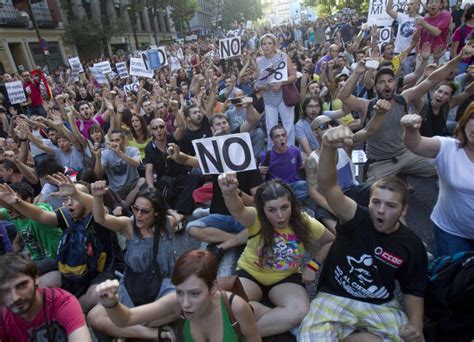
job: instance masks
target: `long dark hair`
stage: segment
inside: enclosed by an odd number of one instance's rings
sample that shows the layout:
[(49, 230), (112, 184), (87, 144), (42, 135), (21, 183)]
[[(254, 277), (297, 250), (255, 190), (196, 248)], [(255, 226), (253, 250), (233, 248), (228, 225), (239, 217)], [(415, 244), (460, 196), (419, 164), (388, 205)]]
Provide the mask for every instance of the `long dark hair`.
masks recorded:
[(289, 223), (298, 239), (301, 241), (307, 250), (313, 250), (317, 247), (307, 221), (302, 214), (302, 208), (299, 202), (296, 198), (291, 188), (286, 184), (279, 180), (272, 180), (262, 184), (257, 190), (254, 197), (258, 217), (261, 225), (260, 236), (263, 240), (263, 245), (262, 252), (259, 257), (260, 264), (263, 266), (267, 261), (273, 257), (274, 237), (274, 229), (264, 213), (264, 205), (269, 201), (278, 199), (286, 196), (290, 202), (291, 208), (291, 214)]
[(138, 135), (133, 126), (131, 120), (132, 122), (132, 118), (135, 117), (140, 121), (142, 126), (141, 131), (143, 135), (144, 140), (148, 139), (149, 135), (148, 129), (147, 128), (147, 124), (143, 116), (136, 114), (132, 114), (130, 117), (130, 126), (129, 124), (130, 130), (134, 138), (137, 139), (138, 137)]
[[(134, 201), (135, 204), (136, 199), (141, 197), (147, 199), (152, 205), (155, 215), (154, 228), (154, 238), (159, 238), (160, 234), (168, 232), (167, 227), (167, 218), (166, 213), (167, 209), (166, 205), (165, 200), (162, 195), (157, 189), (153, 188), (147, 188), (139, 191)], [(133, 220), (133, 229), (135, 234), (141, 238), (144, 238), (140, 231), (136, 224), (136, 218), (134, 215)]]

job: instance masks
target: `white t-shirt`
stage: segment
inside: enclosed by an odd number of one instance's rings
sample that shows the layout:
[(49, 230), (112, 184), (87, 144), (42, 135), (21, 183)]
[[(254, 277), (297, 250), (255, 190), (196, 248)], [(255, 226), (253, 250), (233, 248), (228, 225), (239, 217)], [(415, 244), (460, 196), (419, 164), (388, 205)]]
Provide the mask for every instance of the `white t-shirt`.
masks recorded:
[(437, 202), (431, 215), (431, 220), (442, 230), (454, 235), (469, 239), (474, 239), (474, 163), (468, 157), (464, 149), (458, 148), (458, 141), (452, 138), (440, 137), (435, 137), (440, 140), (441, 144), (440, 150), (436, 158), (433, 162), (438, 169), (439, 181), (439, 193)]
[(403, 52), (412, 42), (412, 38), (416, 28), (415, 18), (411, 17), (404, 13), (398, 13), (397, 17), (398, 27), (397, 35), (395, 40), (394, 47), (394, 52), (399, 53)]

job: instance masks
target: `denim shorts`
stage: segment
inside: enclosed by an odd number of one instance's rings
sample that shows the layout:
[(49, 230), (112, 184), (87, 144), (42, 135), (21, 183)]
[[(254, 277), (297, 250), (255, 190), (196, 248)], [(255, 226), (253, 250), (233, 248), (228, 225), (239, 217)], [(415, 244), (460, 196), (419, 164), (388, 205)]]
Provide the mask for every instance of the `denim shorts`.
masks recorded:
[(186, 230), (188, 230), (192, 227), (200, 228), (204, 228), (211, 227), (220, 229), (226, 232), (235, 234), (245, 229), (245, 227), (236, 220), (230, 215), (216, 214), (211, 214), (190, 222), (186, 225)]

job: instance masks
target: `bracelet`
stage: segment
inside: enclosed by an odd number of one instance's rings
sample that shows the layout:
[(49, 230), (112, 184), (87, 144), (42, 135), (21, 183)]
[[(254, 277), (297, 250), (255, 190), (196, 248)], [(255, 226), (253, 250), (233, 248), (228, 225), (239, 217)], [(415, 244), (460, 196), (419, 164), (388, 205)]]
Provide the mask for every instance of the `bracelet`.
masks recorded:
[(28, 139), (19, 139), (19, 141), (24, 142), (28, 141)]
[(118, 300), (114, 305), (109, 307), (104, 305), (102, 306), (107, 309), (112, 309), (118, 306), (119, 302)]
[(321, 267), (320, 263), (316, 260), (315, 259), (311, 259), (311, 260), (307, 262), (307, 267), (314, 271), (314, 272), (318, 272), (319, 271)]

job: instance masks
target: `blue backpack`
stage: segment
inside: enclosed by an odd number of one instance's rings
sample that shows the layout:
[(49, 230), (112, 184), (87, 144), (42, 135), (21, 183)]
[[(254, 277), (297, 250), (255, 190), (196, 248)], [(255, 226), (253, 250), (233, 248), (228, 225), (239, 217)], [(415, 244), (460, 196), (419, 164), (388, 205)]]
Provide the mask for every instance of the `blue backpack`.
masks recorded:
[(98, 272), (103, 272), (105, 265), (107, 256), (92, 224), (93, 220), (92, 213), (87, 214), (86, 216), (75, 222), (69, 212), (64, 208), (60, 208), (59, 210), (67, 225), (67, 229), (64, 232), (59, 243), (57, 256), (58, 268), (62, 275), (67, 279), (73, 282), (82, 283), (86, 283), (96, 276)]

